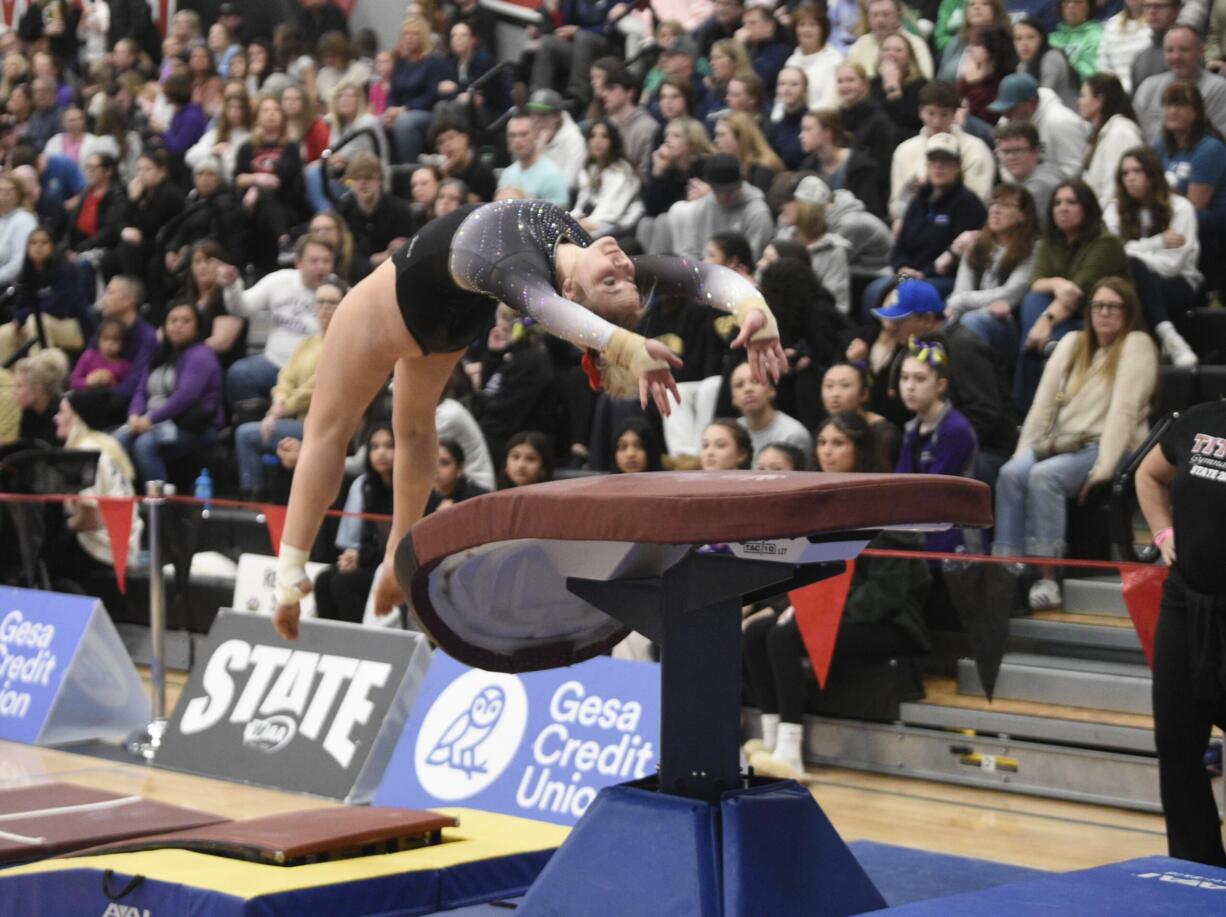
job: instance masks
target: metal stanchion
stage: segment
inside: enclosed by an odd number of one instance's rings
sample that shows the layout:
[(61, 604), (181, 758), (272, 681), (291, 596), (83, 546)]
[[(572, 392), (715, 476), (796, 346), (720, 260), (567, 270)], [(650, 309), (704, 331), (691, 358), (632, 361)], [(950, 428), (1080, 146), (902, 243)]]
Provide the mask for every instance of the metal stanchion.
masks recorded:
[(150, 665), (153, 718), (146, 728), (129, 739), (128, 750), (134, 755), (151, 761), (156, 755), (167, 725), (165, 671), (165, 602), (161, 542), (161, 514), (164, 503), (164, 481), (148, 481), (146, 487), (149, 528), (149, 568), (151, 660)]

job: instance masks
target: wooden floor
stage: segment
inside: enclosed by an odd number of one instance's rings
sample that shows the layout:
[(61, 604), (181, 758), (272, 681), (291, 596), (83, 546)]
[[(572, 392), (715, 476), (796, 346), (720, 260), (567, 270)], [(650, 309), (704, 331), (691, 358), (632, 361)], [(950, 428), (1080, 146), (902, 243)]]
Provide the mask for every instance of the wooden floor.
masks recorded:
[[(812, 770), (814, 795), (845, 840), (867, 840), (1056, 871), (1086, 868), (1131, 858), (1167, 853), (1162, 817), (1115, 809), (845, 770)], [(170, 772), (141, 764), (129, 764), (0, 741), (0, 788), (54, 780), (142, 796), (241, 819), (337, 804), (325, 800)], [(182, 677), (172, 674), (167, 685), (171, 710), (182, 685)]]

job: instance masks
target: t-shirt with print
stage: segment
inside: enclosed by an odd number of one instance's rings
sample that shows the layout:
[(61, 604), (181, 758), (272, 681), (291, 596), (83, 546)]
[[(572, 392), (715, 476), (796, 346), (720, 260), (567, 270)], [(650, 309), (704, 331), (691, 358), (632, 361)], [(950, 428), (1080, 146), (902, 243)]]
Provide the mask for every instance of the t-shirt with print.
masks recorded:
[(1220, 523), (1226, 516), (1226, 400), (1194, 406), (1185, 411), (1164, 435), (1160, 444), (1164, 456), (1176, 469), (1171, 485), (1171, 496), (1177, 567), (1189, 589), (1206, 594), (1226, 594), (1226, 544), (1221, 537)]
[(1190, 183), (1207, 184), (1213, 188), (1213, 195), (1204, 209), (1216, 214), (1226, 214), (1226, 144), (1212, 137), (1204, 137), (1190, 150), (1180, 150), (1169, 153), (1165, 150), (1165, 142), (1161, 139), (1154, 145), (1163, 162), (1168, 182), (1173, 190), (1186, 196)]

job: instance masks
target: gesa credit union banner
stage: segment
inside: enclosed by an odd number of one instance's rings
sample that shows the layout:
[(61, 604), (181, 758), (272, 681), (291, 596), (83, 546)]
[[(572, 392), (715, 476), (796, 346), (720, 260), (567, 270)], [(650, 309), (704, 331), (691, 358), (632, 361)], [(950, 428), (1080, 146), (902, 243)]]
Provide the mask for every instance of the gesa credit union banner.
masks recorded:
[(376, 805), (413, 807), (462, 806), (569, 825), (577, 822), (602, 788), (655, 774), (658, 760), (659, 708), (659, 669), (656, 664), (598, 657), (573, 667), (515, 675), (471, 669), (438, 651), (374, 800)]

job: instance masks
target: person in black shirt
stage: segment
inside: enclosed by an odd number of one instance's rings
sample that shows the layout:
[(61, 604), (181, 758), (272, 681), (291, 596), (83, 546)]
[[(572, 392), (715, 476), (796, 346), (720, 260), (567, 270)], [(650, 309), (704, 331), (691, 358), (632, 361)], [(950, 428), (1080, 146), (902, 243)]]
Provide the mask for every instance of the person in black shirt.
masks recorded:
[(375, 153), (361, 152), (354, 155), (346, 168), (345, 177), (352, 189), (337, 203), (337, 210), (343, 217), (353, 237), (353, 259), (351, 273), (353, 281), (361, 280), (408, 241), (408, 228), (414, 221), (412, 210), (407, 202), (383, 192), (383, 165)]
[(1159, 762), (1160, 789), (1170, 856), (1226, 868), (1226, 858), (1216, 800), (1202, 759), (1212, 725), (1226, 726), (1226, 549), (1219, 530), (1226, 513), (1226, 401), (1195, 405), (1178, 417), (1142, 462), (1135, 479), (1140, 505), (1164, 561), (1169, 565), (1153, 649), (1153, 703), (1155, 739)]
[(496, 180), (492, 170), (476, 154), (472, 147), (472, 129), (459, 120), (438, 119), (432, 127), (429, 142), (444, 159), (440, 169), (445, 178), (456, 178), (462, 180), (479, 201), (492, 201), (496, 188)]

